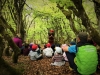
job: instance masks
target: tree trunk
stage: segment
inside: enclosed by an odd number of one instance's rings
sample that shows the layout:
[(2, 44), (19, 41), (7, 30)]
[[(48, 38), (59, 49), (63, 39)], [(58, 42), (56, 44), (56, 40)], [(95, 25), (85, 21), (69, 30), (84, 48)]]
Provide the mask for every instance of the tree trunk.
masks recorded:
[(1, 35), (0, 38), (0, 58), (1, 58), (3, 53), (4, 47), (3, 37)]
[(15, 69), (10, 66), (9, 67), (9, 63), (8, 65), (4, 60), (5, 59), (0, 58), (0, 75), (22, 75), (22, 73), (21, 73)]
[(9, 50), (9, 46), (6, 46), (4, 50), (4, 55), (6, 56), (10, 56)]
[(16, 13), (12, 12), (14, 15), (14, 17), (15, 15), (17, 19), (14, 19), (17, 21), (14, 21), (18, 23), (16, 23), (17, 25), (16, 24), (17, 28), (17, 33), (20, 33), (21, 34), (21, 38), (23, 42), (24, 40), (25, 35), (24, 37), (25, 33), (25, 28), (23, 19), (23, 15), (22, 14), (24, 5), (26, 0), (20, 0), (22, 1), (18, 0), (14, 0), (14, 4), (15, 10)]
[(8, 41), (8, 43), (13, 50), (14, 51), (12, 57), (13, 63), (17, 63), (18, 61), (18, 57), (20, 53), (20, 49), (18, 47), (13, 41), (11, 37), (7, 34), (3, 34), (4, 38)]
[(95, 11), (98, 21), (98, 29), (100, 32), (100, 0), (93, 0), (94, 4), (94, 7)]
[(17, 63), (18, 61), (18, 57), (20, 53), (20, 51), (16, 44), (14, 43), (11, 37), (7, 34), (3, 34), (4, 38), (7, 40), (9, 45), (13, 50), (14, 51), (12, 57), (13, 63)]
[(8, 43), (11, 48), (13, 49), (14, 53), (13, 57), (15, 58), (15, 60), (13, 59), (13, 62), (16, 63), (18, 62), (18, 56), (20, 52), (19, 48), (17, 46), (13, 41), (11, 37), (7, 34), (7, 30), (6, 32), (4, 27), (6, 26), (3, 20), (4, 19), (2, 15), (0, 17), (0, 21), (1, 25), (0, 23), (0, 28), (3, 28), (0, 30), (0, 34), (4, 37), (5, 41), (6, 39)]
[[(25, 36), (25, 27), (23, 18), (23, 14), (22, 14), (25, 2), (27, 1), (25, 0), (13, 0), (12, 3), (8, 0), (7, 2), (9, 3), (8, 7), (10, 11), (11, 15), (12, 18), (16, 26), (16, 33), (21, 34), (21, 38), (23, 42), (24, 40), (24, 36), (25, 38), (24, 34)], [(12, 5), (13, 6), (10, 5), (11, 3)]]
[(5, 56), (10, 56), (9, 47), (9, 45), (7, 41), (5, 39), (5, 42), (4, 47), (5, 45), (3, 53)]
[(77, 36), (78, 32), (76, 28), (75, 27), (74, 21), (71, 16), (72, 14), (72, 13), (69, 9), (69, 11), (64, 10), (63, 6), (62, 8), (58, 3), (57, 6), (62, 12), (66, 17), (67, 20), (68, 18), (70, 25), (70, 27)]
[[(10, 66), (3, 60), (2, 55), (4, 48), (5, 45), (4, 45), (5, 43), (4, 43), (3, 37), (0, 35), (0, 75), (23, 75), (15, 70), (15, 69)], [(2, 28), (0, 23), (0, 28)], [(0, 34), (1, 34), (1, 31)], [(0, 22), (1, 23), (1, 22)], [(2, 31), (3, 32), (3, 31)]]
[(95, 28), (94, 29), (90, 23), (90, 21), (82, 5), (82, 0), (72, 0), (72, 1), (76, 7), (78, 11), (79, 17), (80, 17), (82, 21), (82, 25), (84, 25), (84, 26), (92, 37), (95, 42), (99, 45), (100, 45), (100, 34)]
[(73, 31), (75, 34), (76, 36), (78, 33), (78, 32), (76, 28), (75, 27), (74, 21), (71, 16), (69, 19), (70, 26)]

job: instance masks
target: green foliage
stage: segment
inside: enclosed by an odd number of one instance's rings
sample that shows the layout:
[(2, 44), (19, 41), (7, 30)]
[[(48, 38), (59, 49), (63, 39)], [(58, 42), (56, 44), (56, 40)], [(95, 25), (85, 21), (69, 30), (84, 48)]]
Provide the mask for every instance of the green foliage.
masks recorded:
[[(15, 31), (16, 29), (16, 25), (12, 17), (13, 16), (14, 17), (12, 13), (11, 15), (11, 12), (9, 8), (9, 6), (13, 7), (11, 9), (14, 7), (12, 3), (14, 2), (12, 0), (10, 4), (9, 1), (6, 1), (5, 5), (3, 7), (2, 14), (6, 21), (7, 21), (8, 27), (7, 25), (6, 29), (8, 32), (8, 34), (12, 36), (12, 32), (10, 31), (9, 27), (12, 27)], [(13, 10), (13, 12), (14, 12), (14, 11)]]
[[(69, 22), (66, 18), (64, 14), (57, 8), (57, 4), (58, 4), (62, 7), (63, 7), (65, 8), (63, 9), (68, 11), (67, 7), (68, 8), (70, 6), (74, 6), (74, 4), (70, 1), (72, 0), (33, 0), (35, 1), (31, 0), (26, 0), (26, 4), (23, 11), (23, 18), (26, 25), (25, 27), (26, 33), (26, 40), (30, 40), (32, 41), (37, 40), (45, 42), (49, 41), (48, 40), (48, 30), (50, 29), (54, 29), (56, 34), (55, 35), (55, 39), (57, 38), (64, 37), (64, 41), (65, 40), (69, 38), (74, 38), (75, 36), (75, 35), (71, 28), (70, 30)], [(83, 3), (84, 9), (85, 7), (86, 12), (89, 16), (89, 18), (91, 22), (91, 23), (98, 24), (95, 22), (97, 22), (94, 9), (93, 10), (94, 6), (93, 8), (93, 3), (92, 3), (88, 1), (90, 3), (87, 3), (87, 0), (84, 0)], [(16, 30), (16, 26), (11, 14), (10, 13), (8, 6), (8, 5), (12, 7), (12, 8), (14, 7), (11, 3), (7, 3), (4, 8), (3, 10), (5, 18), (6, 19), (7, 19), (8, 24)], [(85, 29), (82, 25), (81, 20), (75, 16), (75, 19), (72, 14), (74, 13), (71, 13), (73, 19), (75, 24), (76, 29), (79, 31), (83, 29)], [(11, 34), (9, 29), (6, 30)], [(87, 7), (88, 4), (89, 4), (91, 5)], [(13, 1), (12, 2), (13, 4)]]
[[(28, 14), (32, 13), (31, 14), (33, 15), (27, 16), (30, 18), (27, 18), (28, 25), (27, 25), (29, 28), (29, 29), (27, 35), (27, 39), (31, 40), (31, 41), (35, 40), (39, 40), (40, 42), (42, 36), (42, 41), (45, 42), (49, 41), (48, 40), (48, 29), (54, 29), (55, 31), (55, 39), (57, 38), (64, 37), (64, 40), (66, 40), (67, 32), (69, 35), (72, 34), (74, 35), (69, 38), (71, 38), (75, 37), (74, 33), (72, 31), (69, 26), (69, 22), (66, 18), (64, 14), (55, 6), (57, 6), (56, 3), (59, 3), (60, 5), (64, 5), (64, 6), (66, 10), (66, 6), (69, 7), (67, 6), (73, 5), (71, 1), (69, 0), (65, 1), (67, 0), (53, 0), (53, 3), (52, 1), (50, 2), (49, 0), (45, 0), (44, 2), (44, 0), (40, 1), (41, 0), (36, 0), (33, 2), (34, 1), (29, 1), (25, 2), (30, 6), (26, 7), (28, 6), (25, 6), (26, 9), (30, 10), (30, 11), (24, 11)], [(32, 21), (33, 19), (33, 21), (30, 26), (30, 28), (29, 26), (30, 23), (28, 23)], [(29, 12), (31, 11), (32, 11), (33, 12)], [(57, 40), (59, 40), (58, 38)]]
[(49, 1), (59, 4), (60, 6), (64, 6), (65, 10), (66, 9), (70, 6), (74, 6), (74, 4), (70, 1), (72, 0), (49, 0)]

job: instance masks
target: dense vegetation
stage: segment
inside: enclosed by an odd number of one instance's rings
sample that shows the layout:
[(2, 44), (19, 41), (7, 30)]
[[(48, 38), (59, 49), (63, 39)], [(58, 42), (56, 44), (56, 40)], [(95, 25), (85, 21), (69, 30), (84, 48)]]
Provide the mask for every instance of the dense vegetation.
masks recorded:
[[(13, 43), (12, 39), (15, 35), (17, 33), (21, 34), (21, 39), (22, 37), (23, 42), (26, 41), (30, 43), (30, 42), (34, 42), (39, 44), (43, 44), (47, 42), (48, 40), (48, 32), (51, 28), (52, 29), (55, 31), (55, 43), (66, 43), (70, 42), (73, 38), (75, 38), (77, 34), (81, 31), (85, 31), (88, 32), (88, 33), (97, 44), (99, 47), (100, 43), (100, 4), (100, 0), (33, 0), (0, 0), (0, 43), (0, 64), (1, 66), (4, 62), (5, 63), (2, 57), (3, 53), (11, 46), (14, 51), (13, 55), (12, 53), (12, 58), (14, 63), (17, 63), (18, 61), (19, 48)], [(5, 67), (6, 67), (6, 65), (2, 65)], [(9, 67), (10, 69), (10, 66)]]

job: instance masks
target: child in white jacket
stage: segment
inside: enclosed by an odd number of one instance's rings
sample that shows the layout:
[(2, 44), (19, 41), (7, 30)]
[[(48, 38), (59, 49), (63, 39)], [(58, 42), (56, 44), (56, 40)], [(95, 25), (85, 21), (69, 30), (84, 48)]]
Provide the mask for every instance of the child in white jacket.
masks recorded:
[(53, 49), (51, 48), (51, 44), (50, 43), (46, 44), (47, 49), (46, 47), (43, 51), (43, 55), (47, 57), (52, 57), (53, 53)]

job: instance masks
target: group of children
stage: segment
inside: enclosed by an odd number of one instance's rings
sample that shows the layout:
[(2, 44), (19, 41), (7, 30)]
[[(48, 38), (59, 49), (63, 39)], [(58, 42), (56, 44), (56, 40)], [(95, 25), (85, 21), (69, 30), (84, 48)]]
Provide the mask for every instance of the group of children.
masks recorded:
[(25, 48), (23, 49), (23, 53), (21, 53), (25, 56), (29, 56), (30, 58), (30, 60), (37, 60), (47, 57), (48, 58), (52, 58), (52, 61), (50, 65), (53, 65), (60, 66), (64, 65), (67, 60), (68, 62), (66, 55), (66, 53), (65, 55), (61, 47), (57, 45), (57, 46), (54, 47), (54, 49), (50, 46), (53, 46), (49, 43), (45, 44), (43, 48), (42, 49), (39, 45), (31, 43), (32, 44), (27, 45), (29, 44), (25, 44)]
[(44, 44), (44, 48), (41, 49), (39, 45), (35, 44), (32, 43), (28, 45), (29, 44), (25, 44), (23, 51), (23, 55), (28, 55), (30, 58), (30, 60), (37, 60), (43, 58), (43, 57), (52, 58), (52, 61), (50, 65), (53, 65), (60, 66), (64, 65), (67, 60), (69, 63), (69, 65), (73, 70), (82, 75), (89, 75), (95, 73), (97, 68), (98, 62), (98, 57), (97, 50), (93, 42), (90, 42), (92, 41), (88, 39), (88, 34), (85, 32), (80, 32), (76, 38), (76, 42), (71, 42), (69, 46), (65, 44), (63, 44), (60, 46), (52, 45), (49, 43), (48, 42), (45, 46)]

